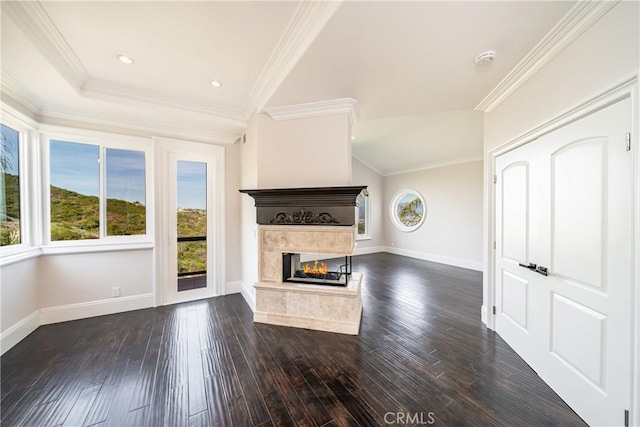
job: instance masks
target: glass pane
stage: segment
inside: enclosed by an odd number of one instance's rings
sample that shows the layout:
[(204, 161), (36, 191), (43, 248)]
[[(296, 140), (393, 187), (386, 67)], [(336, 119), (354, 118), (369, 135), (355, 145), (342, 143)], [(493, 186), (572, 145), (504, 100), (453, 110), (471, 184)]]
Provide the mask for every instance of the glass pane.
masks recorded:
[(100, 238), (99, 227), (100, 220), (99, 187), (100, 179), (99, 156), (99, 147), (94, 145), (51, 140), (50, 145), (51, 237), (51, 241), (69, 240), (96, 239)]
[(398, 220), (404, 225), (408, 227), (413, 227), (420, 223), (423, 213), (423, 205), (421, 199), (414, 193), (407, 193), (398, 200), (396, 208), (397, 216)]
[(207, 163), (185, 161), (177, 161), (177, 195), (178, 273), (178, 291), (206, 287), (207, 257), (207, 244), (206, 240), (207, 232)]
[(358, 212), (358, 225), (357, 229), (359, 235), (365, 235), (367, 230), (366, 229), (366, 219), (367, 199), (365, 196), (361, 196), (359, 201)]
[(145, 161), (145, 152), (117, 149), (105, 149), (106, 185), (107, 235), (146, 235)]
[(3, 174), (0, 178), (0, 246), (4, 246), (13, 245), (21, 243), (20, 210), (20, 190), (19, 149), (19, 133), (5, 125), (1, 125), (0, 166)]

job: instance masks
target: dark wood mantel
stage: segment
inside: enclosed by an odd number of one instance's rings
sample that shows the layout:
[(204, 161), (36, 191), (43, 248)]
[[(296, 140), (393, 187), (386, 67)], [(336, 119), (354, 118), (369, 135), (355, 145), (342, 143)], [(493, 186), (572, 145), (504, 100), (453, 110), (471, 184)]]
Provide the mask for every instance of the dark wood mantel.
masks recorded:
[(256, 216), (258, 224), (307, 225), (339, 225), (350, 226), (355, 224), (355, 214), (353, 209), (358, 203), (358, 196), (368, 186), (338, 186), (334, 187), (320, 187), (238, 190), (242, 193), (248, 194), (254, 198), (257, 212)]

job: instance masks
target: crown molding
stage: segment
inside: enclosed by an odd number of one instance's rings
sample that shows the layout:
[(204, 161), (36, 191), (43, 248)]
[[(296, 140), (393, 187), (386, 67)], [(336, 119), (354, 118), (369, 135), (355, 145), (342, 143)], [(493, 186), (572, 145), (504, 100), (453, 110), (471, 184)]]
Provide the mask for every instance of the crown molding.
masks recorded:
[[(97, 79), (91, 76), (49, 16), (40, 1), (12, 1), (2, 3), (2, 10), (7, 12), (12, 19), (23, 29), (35, 46), (79, 95), (86, 98), (128, 103), (133, 101), (210, 115), (214, 121), (234, 126), (246, 127), (247, 122), (246, 118), (240, 109), (216, 104), (201, 100), (187, 99), (169, 95), (158, 94), (150, 91), (113, 82)], [(23, 96), (18, 100), (29, 108), (29, 100)], [(39, 107), (33, 110), (38, 111)]]
[(0, 82), (2, 94), (10, 97), (19, 103), (31, 113), (36, 114), (40, 109), (44, 103), (41, 99), (31, 92), (19, 82), (3, 70), (2, 71), (0, 77)]
[(489, 113), (503, 102), (569, 45), (617, 4), (620, 0), (608, 1), (600, 1), (580, 0), (510, 72), (474, 109)]
[(383, 172), (378, 168), (374, 166), (370, 163), (366, 161), (359, 156), (352, 153), (352, 157), (359, 161), (361, 163), (368, 168), (377, 174), (381, 176), (385, 176)]
[(166, 122), (143, 120), (132, 122), (108, 118), (98, 118), (56, 107), (39, 112), (36, 116), (37, 122), (46, 125), (65, 126), (137, 136), (152, 137), (165, 136), (216, 144), (233, 144), (241, 135), (244, 129), (239, 129), (237, 133), (230, 133), (217, 131), (210, 129), (199, 129), (192, 126), (187, 127)]
[(182, 98), (178, 96), (168, 95), (142, 89), (135, 87), (98, 79), (94, 78), (90, 78), (86, 83), (81, 91), (81, 95), (88, 98), (104, 100), (132, 102), (138, 102), (176, 109), (183, 111), (185, 110), (211, 116), (212, 120), (218, 123), (234, 126), (247, 127), (247, 121), (240, 109), (215, 104), (207, 101)]
[(356, 109), (357, 100), (350, 98), (342, 98), (338, 99), (316, 102), (293, 105), (289, 106), (275, 107), (264, 109), (264, 112), (269, 115), (275, 121), (334, 115), (343, 114), (347, 114), (352, 127), (358, 121), (358, 115)]
[(329, 20), (341, 5), (342, 0), (330, 1), (322, 1), (306, 0), (300, 2), (279, 41), (274, 49), (242, 108), (245, 117), (250, 117), (257, 111), (261, 110), (284, 80)]
[(25, 32), (36, 46), (69, 84), (78, 92), (89, 79), (90, 75), (49, 16), (39, 1), (11, 1), (2, 3), (2, 10), (8, 14)]
[(449, 161), (433, 163), (434, 162), (427, 163), (409, 168), (401, 169), (389, 170), (382, 174), (385, 177), (411, 173), (418, 172), (426, 170), (459, 165), (467, 163), (482, 161), (484, 158), (482, 155), (477, 157), (472, 157), (468, 158)]

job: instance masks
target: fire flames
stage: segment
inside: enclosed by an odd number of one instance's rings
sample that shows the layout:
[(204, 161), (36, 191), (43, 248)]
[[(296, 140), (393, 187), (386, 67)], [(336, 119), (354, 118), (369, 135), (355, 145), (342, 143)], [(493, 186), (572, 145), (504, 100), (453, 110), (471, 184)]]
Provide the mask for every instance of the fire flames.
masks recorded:
[(302, 269), (305, 274), (310, 274), (325, 275), (328, 273), (329, 269), (328, 265), (323, 262), (315, 260), (313, 263), (313, 266), (309, 263), (302, 264)]

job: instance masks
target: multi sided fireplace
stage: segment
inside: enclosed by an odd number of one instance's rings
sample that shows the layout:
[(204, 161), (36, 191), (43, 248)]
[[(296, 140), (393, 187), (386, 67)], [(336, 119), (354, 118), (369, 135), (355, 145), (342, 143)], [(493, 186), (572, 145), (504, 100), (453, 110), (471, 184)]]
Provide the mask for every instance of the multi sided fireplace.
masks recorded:
[(329, 187), (239, 190), (254, 198), (256, 209), (258, 252), (258, 279), (255, 285), (254, 322), (358, 335), (362, 310), (361, 286), (363, 274), (352, 271), (351, 255), (355, 252), (357, 227), (355, 218), (358, 196), (367, 186), (346, 186), (342, 187)]
[(301, 255), (294, 253), (283, 253), (282, 267), (283, 277), (281, 281), (305, 284), (340, 286), (346, 287), (352, 272), (352, 261), (351, 256), (347, 256), (325, 260), (321, 260), (315, 259), (307, 261), (301, 261)]

